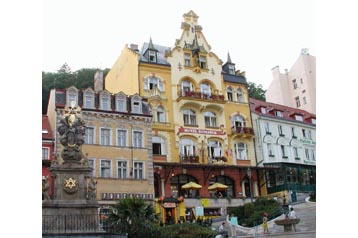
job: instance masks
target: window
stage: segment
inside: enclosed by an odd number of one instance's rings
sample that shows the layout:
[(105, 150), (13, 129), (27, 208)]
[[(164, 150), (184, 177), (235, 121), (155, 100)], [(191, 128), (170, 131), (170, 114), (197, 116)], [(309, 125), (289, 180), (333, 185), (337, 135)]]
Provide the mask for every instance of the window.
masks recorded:
[(95, 165), (95, 159), (94, 158), (90, 158), (89, 157), (88, 162), (89, 167), (93, 169), (92, 172), (92, 176), (95, 177), (96, 176)]
[(306, 130), (304, 129), (302, 129), (302, 134), (304, 138), (308, 138), (306, 136)]
[(153, 155), (164, 155), (166, 154), (165, 149), (165, 142), (162, 138), (157, 136), (153, 136), (152, 139)]
[(127, 130), (123, 129), (117, 129), (117, 146), (123, 147), (127, 146)]
[(126, 100), (126, 96), (122, 95), (120, 95), (116, 97), (116, 103), (117, 111), (119, 112), (123, 112), (127, 111)]
[(200, 56), (200, 68), (204, 69), (208, 68), (206, 66), (206, 57), (204, 56)]
[(282, 125), (278, 125), (278, 132), (280, 136), (284, 136), (283, 131)]
[(266, 114), (266, 112), (267, 112), (265, 107), (261, 107), (261, 109), (260, 107), (261, 113)]
[(305, 151), (305, 155), (307, 160), (310, 160), (310, 156), (309, 149), (306, 148)]
[(229, 74), (235, 75), (235, 66), (231, 64), (228, 64)]
[(265, 124), (265, 130), (266, 134), (271, 134), (270, 129), (269, 123), (267, 122), (265, 122), (264, 126)]
[(297, 83), (295, 78), (292, 82), (293, 82), (293, 88), (296, 89), (297, 87)]
[(211, 158), (219, 157), (223, 156), (222, 151), (222, 145), (219, 141), (215, 140), (210, 140), (209, 142), (208, 140), (208, 144), (207, 148), (208, 152), (208, 156)]
[(311, 150), (312, 160), (316, 161), (314, 160), (316, 160), (315, 157), (315, 150), (313, 149)]
[(301, 84), (303, 84), (303, 79), (301, 77), (300, 80)]
[(135, 101), (131, 104), (133, 105), (132, 111), (133, 113), (137, 113), (137, 114), (141, 113), (141, 112), (140, 108), (141, 104), (139, 101)]
[(236, 159), (239, 160), (248, 160), (247, 152), (247, 148), (246, 144), (242, 143), (235, 143), (234, 146), (234, 150)]
[(104, 110), (109, 110), (109, 97), (106, 96), (102, 96), (101, 99), (101, 109)]
[(297, 138), (295, 134), (295, 128), (293, 127), (291, 127), (292, 138)]
[(184, 124), (187, 125), (196, 125), (196, 115), (194, 111), (189, 109), (185, 109), (184, 111), (183, 109), (183, 116)]
[(110, 178), (111, 176), (111, 161), (109, 160), (101, 160), (101, 162), (100, 167), (101, 165), (100, 173), (100, 177), (105, 178)]
[(299, 121), (303, 121), (303, 117), (300, 115), (295, 115), (295, 120)]
[(296, 97), (295, 98), (296, 106), (297, 108), (300, 107), (300, 100), (298, 96)]
[(133, 147), (140, 148), (144, 147), (143, 146), (143, 132), (141, 131), (133, 131)]
[(193, 89), (192, 85), (190, 81), (185, 81), (187, 80), (183, 81), (182, 82), (182, 91), (185, 92), (189, 92), (193, 91)]
[(156, 52), (152, 51), (147, 52), (149, 53), (149, 61), (152, 62), (156, 62)]
[(311, 141), (312, 139), (312, 133), (309, 129), (308, 131), (308, 137)]
[(227, 93), (228, 101), (233, 101), (233, 97), (232, 88), (230, 87), (227, 88)]
[(267, 148), (268, 154), (270, 157), (274, 157), (273, 149), (273, 145), (271, 143), (267, 143)]
[(160, 91), (163, 91), (163, 85), (162, 81), (158, 78), (154, 77), (150, 76), (152, 77), (147, 77), (144, 82), (144, 89), (147, 90), (151, 90), (156, 88)]
[(160, 107), (157, 107), (157, 121), (160, 122), (165, 122), (165, 117), (164, 110), (162, 106), (158, 106)]
[(134, 179), (144, 179), (144, 162), (134, 162), (133, 167)]
[(244, 97), (243, 96), (242, 89), (240, 88), (238, 88), (237, 91), (236, 95), (237, 93), (236, 97), (237, 95), (237, 101), (240, 102), (244, 102)]
[(188, 156), (192, 156), (196, 155), (196, 149), (195, 142), (193, 140), (189, 139), (184, 139), (180, 140), (180, 155)]
[(185, 66), (191, 66), (191, 55), (189, 53), (186, 53), (184, 54)]
[(212, 112), (206, 112), (204, 113), (205, 125), (207, 127), (215, 127), (217, 126), (216, 119), (216, 114)]
[(208, 96), (212, 95), (211, 94), (211, 88), (209, 84), (203, 83), (200, 85), (201, 93)]
[(94, 144), (94, 128), (92, 127), (88, 127), (86, 128), (85, 137), (85, 144)]
[(88, 92), (86, 93), (85, 94), (85, 108), (93, 108), (93, 94)]
[(246, 123), (245, 119), (241, 116), (239, 115), (237, 115), (233, 117), (233, 123), (234, 127), (246, 127)]
[(77, 105), (77, 94), (76, 94), (73, 92), (69, 92), (68, 94), (68, 98), (67, 105), (69, 105), (70, 107), (72, 101), (73, 103), (74, 101), (74, 105)]
[(306, 97), (303, 97), (303, 100), (304, 104), (308, 104), (307, 103)]
[(101, 133), (100, 137), (101, 139), (100, 143), (101, 145), (105, 145), (106, 146), (111, 145), (111, 130), (107, 128), (101, 128)]
[(281, 147), (282, 158), (288, 158), (287, 155), (286, 151), (286, 147), (283, 145), (279, 146)]
[(45, 147), (42, 147), (42, 160), (49, 160), (49, 148)]
[(281, 117), (282, 119), (283, 116), (283, 112), (278, 110), (276, 110), (275, 113), (277, 117)]
[(117, 178), (126, 179), (128, 176), (128, 168), (127, 161), (119, 160), (117, 162)]
[(311, 120), (312, 124), (316, 124), (316, 119), (312, 118)]
[(299, 159), (298, 147), (297, 149), (297, 147), (293, 147), (294, 155), (295, 159)]

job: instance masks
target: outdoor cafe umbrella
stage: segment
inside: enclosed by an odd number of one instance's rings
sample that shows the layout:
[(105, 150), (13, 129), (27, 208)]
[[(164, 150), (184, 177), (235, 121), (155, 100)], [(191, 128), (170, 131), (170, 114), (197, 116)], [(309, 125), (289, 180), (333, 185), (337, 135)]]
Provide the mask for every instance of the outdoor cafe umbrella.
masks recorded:
[(182, 185), (182, 189), (198, 189), (202, 188), (202, 186), (194, 182), (189, 182), (189, 183)]
[(220, 183), (215, 183), (207, 188), (209, 189), (207, 190), (226, 190), (224, 189), (228, 188), (228, 186)]

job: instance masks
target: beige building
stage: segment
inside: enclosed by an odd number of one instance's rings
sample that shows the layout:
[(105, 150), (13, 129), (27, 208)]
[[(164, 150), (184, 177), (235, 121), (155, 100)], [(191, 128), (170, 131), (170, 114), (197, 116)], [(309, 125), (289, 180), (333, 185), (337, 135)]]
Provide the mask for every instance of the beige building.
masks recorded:
[(302, 49), (301, 54), (290, 70), (285, 70), (285, 73), (281, 74), (278, 66), (274, 67), (272, 70), (273, 79), (265, 94), (267, 102), (270, 102), (304, 110), (316, 114), (316, 57), (309, 54), (307, 49)]

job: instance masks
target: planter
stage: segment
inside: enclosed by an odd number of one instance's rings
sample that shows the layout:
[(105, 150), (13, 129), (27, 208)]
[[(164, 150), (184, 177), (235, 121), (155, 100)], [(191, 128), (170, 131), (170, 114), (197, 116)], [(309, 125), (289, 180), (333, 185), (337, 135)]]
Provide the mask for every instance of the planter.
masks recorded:
[(291, 219), (285, 218), (286, 219), (275, 220), (275, 224), (278, 225), (279, 225), (284, 227), (284, 232), (292, 231), (292, 225), (295, 225), (299, 223), (300, 221), (300, 219), (299, 218), (295, 219)]

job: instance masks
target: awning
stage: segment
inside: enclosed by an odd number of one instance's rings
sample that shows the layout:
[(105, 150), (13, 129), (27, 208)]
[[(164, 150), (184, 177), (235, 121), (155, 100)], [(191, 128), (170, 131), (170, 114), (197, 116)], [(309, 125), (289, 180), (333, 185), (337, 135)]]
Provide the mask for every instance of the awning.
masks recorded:
[(182, 188), (183, 189), (198, 189), (202, 188), (202, 186), (194, 182), (190, 182), (188, 183), (183, 185)]
[(228, 186), (220, 183), (215, 183), (207, 188), (209, 189), (207, 190), (224, 190), (228, 188)]

